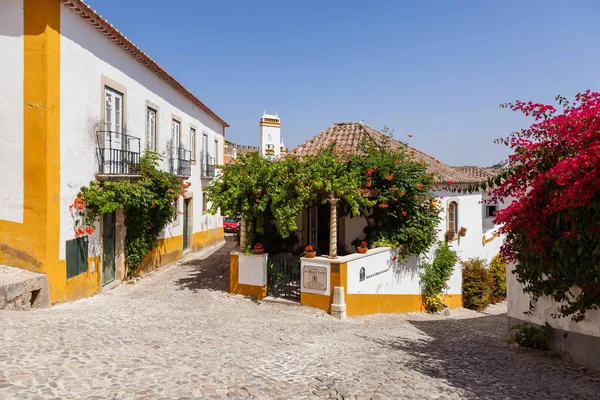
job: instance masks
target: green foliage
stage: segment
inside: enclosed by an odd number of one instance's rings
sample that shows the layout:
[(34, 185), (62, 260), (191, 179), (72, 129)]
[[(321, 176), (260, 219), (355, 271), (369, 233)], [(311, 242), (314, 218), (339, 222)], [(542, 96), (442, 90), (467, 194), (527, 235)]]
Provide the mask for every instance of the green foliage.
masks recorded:
[(485, 260), (478, 258), (471, 258), (465, 262), (462, 262), (462, 301), (465, 308), (481, 311), (485, 309), (491, 303), (490, 295), (492, 284), (491, 277)]
[(247, 222), (247, 252), (256, 240), (266, 240), (265, 221), (270, 219), (275, 220), (280, 238), (287, 238), (297, 230), (297, 221), (302, 209), (314, 204), (326, 203), (328, 199), (339, 199), (339, 215), (364, 216), (368, 225), (364, 232), (370, 247), (387, 246), (398, 248), (400, 258), (424, 252), (434, 243), (439, 215), (432, 189), (434, 181), (433, 176), (427, 173), (424, 165), (413, 161), (406, 156), (404, 147), (393, 149), (385, 143), (381, 145), (364, 144), (358, 155), (344, 155), (335, 153), (333, 145), (315, 155), (301, 159), (292, 156), (276, 160), (270, 160), (255, 154), (240, 157), (237, 162), (224, 167), (222, 176), (209, 188), (208, 199), (212, 202), (211, 213), (220, 212), (225, 215), (243, 215)]
[(553, 333), (553, 328), (548, 323), (538, 328), (534, 326), (526, 324), (522, 324), (516, 325), (511, 328), (511, 334), (508, 341), (509, 344), (516, 344), (522, 347), (526, 347), (541, 350), (548, 350), (548, 342)]
[(436, 239), (436, 227), (439, 221), (439, 211), (433, 191), (435, 180), (432, 174), (427, 173), (425, 165), (416, 161), (408, 154), (405, 146), (394, 149), (390, 143), (390, 135), (381, 143), (364, 143), (361, 153), (350, 158), (349, 164), (359, 168), (362, 178), (361, 190), (370, 192), (370, 199), (374, 201), (374, 207), (360, 210), (367, 222), (365, 230), (366, 240), (371, 247), (388, 246), (399, 249), (398, 256), (401, 260), (409, 256), (422, 253), (429, 249)]
[(506, 262), (501, 254), (497, 254), (497, 255), (493, 257), (490, 263), (489, 270), (492, 284), (491, 291), (491, 297), (493, 302), (500, 302), (506, 298)]
[[(434, 254), (434, 258), (432, 263), (422, 263), (421, 267), (423, 271), (420, 276), (423, 296), (426, 307), (427, 312), (435, 312), (440, 311), (443, 305), (441, 301), (441, 294), (447, 287), (447, 282), (451, 276), (457, 261), (457, 253), (446, 243), (439, 242)], [(438, 302), (436, 296), (440, 296)]]
[(125, 244), (125, 261), (129, 274), (135, 273), (136, 269), (142, 266), (144, 257), (157, 245), (160, 232), (172, 221), (177, 212), (176, 201), (189, 185), (183, 182), (183, 179), (158, 168), (158, 163), (161, 159), (160, 155), (148, 150), (140, 160), (140, 178), (135, 180), (117, 181), (92, 181), (89, 186), (85, 186), (81, 188), (79, 197), (83, 198), (85, 205), (85, 212), (80, 213), (83, 224), (92, 226), (102, 214), (114, 212), (123, 209), (127, 228)]

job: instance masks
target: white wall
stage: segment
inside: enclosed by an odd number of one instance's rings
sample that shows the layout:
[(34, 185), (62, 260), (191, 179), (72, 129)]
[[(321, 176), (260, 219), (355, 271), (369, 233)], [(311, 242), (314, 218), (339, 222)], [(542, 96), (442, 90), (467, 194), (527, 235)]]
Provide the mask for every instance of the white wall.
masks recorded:
[[(193, 232), (221, 227), (223, 219), (219, 216), (202, 215), (201, 147), (203, 133), (208, 133), (208, 154), (214, 155), (214, 139), (219, 140), (219, 152), (223, 149), (222, 124), (216, 120), (104, 36), (74, 12), (63, 6), (61, 16), (61, 198), (61, 239), (60, 256), (64, 259), (65, 241), (74, 237), (72, 220), (68, 207), (82, 186), (93, 180), (97, 171), (96, 142), (96, 130), (100, 121), (103, 104), (103, 76), (125, 87), (124, 103), (125, 107), (124, 123), (127, 134), (141, 138), (141, 147), (145, 149), (146, 115), (146, 101), (158, 105), (157, 135), (159, 152), (166, 153), (171, 137), (171, 123), (173, 114), (181, 118), (181, 142), (189, 150), (189, 132), (192, 125), (196, 127), (198, 161), (192, 168), (190, 194), (193, 194)], [(182, 235), (183, 226), (180, 215), (178, 223), (166, 229), (165, 237)], [(222, 163), (223, 156), (219, 153), (216, 163)], [(162, 165), (167, 170), (168, 164), (166, 159)], [(181, 198), (179, 210), (183, 210)]]
[(2, 53), (0, 60), (0, 129), (0, 219), (19, 223), (23, 223), (24, 171), (24, 158), (23, 93), (24, 77), (23, 0), (5, 0), (0, 3), (0, 49)]
[(256, 254), (246, 255), (238, 252), (239, 256), (238, 279), (238, 284), (243, 284), (257, 286), (263, 286), (267, 285), (267, 254)]
[[(280, 127), (268, 126), (260, 126), (260, 136), (261, 154), (264, 155), (268, 144), (272, 144), (274, 147), (274, 156), (279, 158), (280, 154), (280, 149), (281, 131)], [(269, 135), (271, 136), (271, 140), (268, 139)]]
[(578, 323), (568, 318), (553, 319), (551, 315), (557, 313), (557, 308), (561, 305), (547, 297), (540, 298), (537, 303), (532, 315), (527, 315), (523, 313), (529, 311), (529, 295), (523, 292), (523, 285), (516, 280), (516, 276), (512, 273), (514, 266), (510, 263), (507, 267), (507, 315), (520, 320), (542, 325), (547, 322), (555, 328), (571, 332), (575, 332), (592, 336), (600, 337), (600, 310), (588, 311), (584, 320)]

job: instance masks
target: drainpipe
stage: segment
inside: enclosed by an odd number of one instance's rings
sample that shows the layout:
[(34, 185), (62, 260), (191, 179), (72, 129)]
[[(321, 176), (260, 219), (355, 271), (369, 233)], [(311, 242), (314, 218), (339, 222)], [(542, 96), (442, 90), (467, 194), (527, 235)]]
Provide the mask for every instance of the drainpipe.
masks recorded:
[(337, 258), (337, 204), (339, 200), (332, 197), (328, 200), (331, 205), (330, 218), (330, 245), (329, 258)]

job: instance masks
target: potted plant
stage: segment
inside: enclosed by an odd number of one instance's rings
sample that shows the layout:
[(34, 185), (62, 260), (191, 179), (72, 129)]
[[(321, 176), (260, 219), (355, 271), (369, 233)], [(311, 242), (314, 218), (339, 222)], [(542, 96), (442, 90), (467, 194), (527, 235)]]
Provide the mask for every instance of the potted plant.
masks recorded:
[(464, 237), (466, 236), (467, 228), (465, 227), (461, 227), (458, 233), (460, 237)]
[(316, 255), (316, 251), (311, 245), (307, 245), (305, 249), (304, 256), (307, 258), (314, 258)]
[(448, 229), (445, 234), (445, 240), (446, 242), (450, 242), (450, 241), (454, 240), (456, 233), (454, 230), (455, 229)]
[(363, 240), (357, 248), (358, 253), (359, 253), (363, 254), (367, 252), (368, 248), (368, 244), (367, 242)]
[(254, 246), (254, 253), (257, 254), (262, 254), (264, 251), (263, 245), (260, 243), (256, 243)]

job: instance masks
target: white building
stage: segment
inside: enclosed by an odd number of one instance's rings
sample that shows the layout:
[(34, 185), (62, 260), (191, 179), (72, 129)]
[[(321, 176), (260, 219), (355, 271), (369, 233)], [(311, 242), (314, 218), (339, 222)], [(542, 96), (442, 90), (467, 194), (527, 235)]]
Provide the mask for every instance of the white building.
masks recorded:
[(125, 232), (123, 213), (106, 214), (91, 237), (75, 238), (73, 217), (69, 209), (81, 186), (95, 179), (128, 179), (135, 175), (140, 156), (147, 147), (165, 155), (163, 167), (193, 183), (186, 198), (178, 200), (181, 213), (165, 231), (159, 247), (146, 258), (147, 269), (179, 259), (185, 251), (193, 251), (223, 239), (221, 216), (208, 216), (204, 191), (215, 173), (215, 166), (223, 163), (224, 136), (227, 123), (104, 19), (80, 0), (5, 0), (0, 3), (0, 50), (2, 54), (0, 89), (3, 94), (0, 116), (0, 263), (48, 274), (51, 302), (67, 301), (90, 295), (125, 277), (123, 249)]
[[(424, 258), (432, 259), (433, 252), (409, 259), (404, 264), (391, 266), (390, 260), (393, 256), (393, 249), (382, 250), (374, 249), (373, 258), (356, 258), (361, 256), (352, 254), (334, 261), (326, 259), (317, 261), (309, 260), (311, 265), (322, 264), (322, 268), (331, 268), (324, 274), (333, 280), (341, 278), (341, 286), (345, 287), (348, 316), (384, 312), (397, 312), (420, 311), (422, 302), (418, 264)], [(428, 171), (439, 178), (436, 194), (443, 205), (438, 231), (438, 241), (444, 241), (444, 233), (450, 229), (458, 232), (462, 227), (466, 228), (466, 235), (461, 237), (457, 234), (451, 244), (461, 260), (477, 257), (489, 260), (500, 251), (501, 238), (492, 235), (497, 231), (493, 221), (494, 206), (483, 203), (484, 194), (480, 192), (470, 193), (459, 193), (451, 190), (457, 187), (480, 182), (482, 178), (453, 168), (426, 154), (409, 147), (410, 154), (427, 166)], [(350, 122), (335, 124), (293, 149), (290, 153), (301, 157), (316, 154), (322, 149), (334, 143), (336, 151), (341, 154), (355, 153), (363, 140), (383, 143), (383, 134), (361, 122)], [(324, 204), (306, 208), (298, 221), (301, 246), (311, 245), (319, 249), (324, 254), (329, 254), (330, 232), (330, 204)], [(339, 216), (337, 221), (338, 247), (344, 247), (351, 252), (356, 251), (351, 244), (355, 239), (364, 239), (365, 221), (363, 217)], [(301, 303), (327, 310), (332, 301), (331, 285), (327, 284), (321, 291), (303, 289)], [(461, 307), (462, 271), (458, 263), (449, 281), (445, 302), (450, 307)], [(392, 139), (390, 145), (400, 148), (403, 144)], [(336, 269), (343, 272), (340, 278), (334, 278)], [(371, 279), (361, 279), (364, 275)]]

